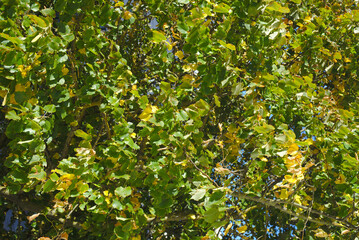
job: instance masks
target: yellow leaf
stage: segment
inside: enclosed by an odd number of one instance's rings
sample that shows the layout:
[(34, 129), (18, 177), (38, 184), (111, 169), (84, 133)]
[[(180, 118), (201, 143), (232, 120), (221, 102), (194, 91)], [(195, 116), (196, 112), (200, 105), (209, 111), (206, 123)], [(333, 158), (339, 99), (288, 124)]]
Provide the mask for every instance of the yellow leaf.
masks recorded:
[(153, 105), (148, 104), (146, 108), (144, 110), (139, 116), (139, 118), (143, 121), (148, 121), (152, 116), (152, 114), (156, 113), (158, 109), (156, 106), (151, 106)]
[(284, 177), (287, 182), (290, 183), (296, 183), (297, 181), (297, 180), (294, 175), (285, 175), (285, 177)]
[(221, 104), (219, 100), (219, 97), (216, 95), (212, 96), (214, 97), (215, 103), (218, 108), (219, 106), (220, 108)]
[(131, 138), (135, 138), (136, 137), (136, 133), (131, 133), (130, 137), (131, 135)]
[(39, 101), (35, 98), (32, 98), (27, 101), (33, 105), (36, 105), (38, 102)]
[(4, 98), (8, 93), (8, 90), (0, 90), (0, 97)]
[(73, 89), (69, 89), (69, 93), (70, 97), (73, 97), (77, 95), (73, 92)]
[(293, 143), (293, 145), (292, 143), (287, 151), (288, 154), (291, 154), (297, 151), (298, 151), (299, 147), (298, 148), (297, 144)]
[(305, 17), (304, 20), (304, 21), (308, 23), (311, 22), (311, 15), (310, 17), (309, 15)]
[[(166, 44), (166, 46), (169, 51), (171, 51), (173, 47), (171, 42), (167, 41), (165, 42)], [(166, 62), (167, 62), (167, 58), (163, 58), (163, 61)]]
[(86, 52), (85, 48), (80, 49), (78, 50), (81, 54), (85, 55), (86, 53)]
[(62, 175), (60, 178), (63, 180), (64, 179), (68, 180), (72, 180), (76, 177), (75, 176), (74, 174), (64, 174), (66, 175)]
[(190, 80), (193, 80), (194, 79), (193, 76), (192, 76), (188, 74), (185, 75), (181, 78), (184, 80), (188, 80), (186, 79)]
[(233, 224), (231, 223), (233, 222), (229, 223), (224, 232), (224, 235), (227, 235)]
[(130, 199), (130, 201), (133, 206), (134, 210), (135, 210), (139, 209), (140, 205), (141, 205), (138, 198), (133, 197), (133, 198)]
[(313, 145), (313, 140), (309, 138), (305, 140), (304, 143), (308, 145)]
[(178, 51), (175, 53), (175, 57), (176, 55), (181, 61), (183, 59), (184, 55), (182, 51)]
[(1, 105), (3, 106), (7, 105), (6, 104), (8, 94), (8, 90), (1, 90), (0, 93), (0, 97), (4, 98), (3, 99), (3, 101)]
[(11, 94), (10, 97), (9, 102), (12, 104), (18, 104), (15, 99), (15, 95), (13, 94)]
[(341, 59), (342, 57), (341, 53), (339, 52), (335, 52), (333, 56), (335, 60), (336, 59)]
[(78, 125), (78, 121), (74, 121), (70, 123), (70, 126), (74, 127)]
[(63, 68), (62, 69), (62, 73), (63, 75), (67, 75), (69, 71), (69, 69), (65, 67)]
[(188, 216), (190, 217), (189, 218), (193, 220), (197, 219), (196, 218), (196, 215), (192, 214)]
[(190, 65), (185, 65), (182, 67), (185, 72), (188, 72), (192, 70)]
[(227, 48), (233, 51), (237, 50), (236, 49), (236, 47), (232, 44), (229, 43), (225, 45), (226, 47)]
[(125, 11), (124, 15), (124, 19), (128, 20), (131, 19), (132, 15), (132, 13), (128, 11)]
[(26, 77), (28, 73), (31, 69), (31, 66), (25, 67), (23, 65), (19, 65), (18, 68), (21, 73), (21, 75), (24, 79)]
[(237, 231), (240, 233), (244, 233), (247, 229), (247, 226), (245, 225), (243, 226), (242, 226), (238, 228), (237, 227)]
[(124, 6), (124, 2), (120, 1), (118, 1), (115, 5), (115, 7), (123, 7)]
[(279, 197), (281, 198), (279, 199), (287, 199), (289, 195), (288, 191), (285, 189), (281, 189), (281, 192)]
[(15, 88), (15, 92), (25, 92), (26, 90), (26, 86), (21, 84), (16, 84)]
[(338, 179), (334, 182), (337, 184), (342, 184), (346, 182), (345, 176), (341, 173), (340, 172)]

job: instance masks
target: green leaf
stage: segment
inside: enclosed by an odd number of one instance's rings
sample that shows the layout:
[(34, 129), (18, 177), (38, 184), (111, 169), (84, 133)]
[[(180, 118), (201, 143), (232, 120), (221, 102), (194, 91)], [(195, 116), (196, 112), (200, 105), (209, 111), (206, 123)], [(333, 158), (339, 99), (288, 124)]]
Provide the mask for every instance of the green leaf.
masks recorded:
[(56, 109), (55, 105), (51, 104), (52, 105), (46, 105), (44, 108), (45, 111), (49, 113), (53, 113), (57, 110)]
[(187, 115), (186, 111), (182, 110), (176, 113), (176, 117), (178, 121), (184, 121), (188, 120), (188, 113)]
[(169, 197), (168, 197), (165, 195), (163, 195), (161, 200), (158, 205), (159, 208), (166, 209), (171, 207), (173, 203), (173, 200)]
[(288, 13), (290, 12), (289, 8), (285, 7), (284, 7), (279, 3), (275, 1), (272, 1), (267, 8), (268, 9), (274, 11), (276, 11), (282, 13)]
[(132, 191), (131, 187), (119, 187), (115, 189), (115, 193), (117, 197), (118, 196), (122, 198), (126, 198), (126, 197), (131, 195)]
[(56, 173), (52, 173), (50, 176), (50, 179), (55, 182), (59, 179), (58, 175)]
[(191, 1), (187, 0), (177, 0), (178, 3), (183, 4), (187, 4)]
[(232, 88), (232, 94), (237, 96), (238, 95), (240, 94), (243, 89), (243, 87), (242, 83), (239, 83), (235, 84)]
[(353, 157), (348, 154), (344, 154), (343, 157), (344, 162), (343, 163), (343, 167), (346, 169), (358, 169), (358, 163), (357, 159)]
[(221, 104), (217, 95), (212, 96), (214, 97), (215, 103), (218, 108), (219, 106), (220, 108)]
[(112, 203), (112, 207), (116, 209), (121, 211), (123, 208), (123, 206), (119, 200), (115, 199), (114, 199)]
[(92, 136), (83, 131), (84, 130), (79, 129), (74, 132), (75, 136), (82, 138), (85, 140), (91, 140), (92, 138)]
[(207, 102), (202, 99), (201, 99), (195, 103), (195, 105), (199, 111), (203, 114), (205, 114), (210, 110), (210, 106)]
[(0, 35), (1, 37), (6, 39), (17, 45), (18, 45), (22, 44), (22, 40), (16, 37), (12, 37), (7, 34), (3, 33), (0, 33)]
[(12, 111), (10, 111), (6, 114), (5, 118), (11, 120), (19, 120), (21, 119), (16, 113), (13, 109)]
[(140, 148), (132, 139), (131, 137), (127, 137), (124, 139), (124, 143), (126, 144), (133, 149), (137, 150), (138, 149)]
[(271, 125), (269, 125), (265, 123), (261, 126), (255, 126), (254, 129), (256, 132), (264, 134), (274, 131), (276, 129)]
[(55, 16), (55, 11), (54, 10), (50, 8), (46, 8), (46, 9), (41, 10), (41, 13), (46, 16), (56, 17)]
[(178, 31), (182, 34), (187, 34), (189, 30), (188, 24), (187, 26), (184, 22), (178, 22), (177, 25)]
[(27, 15), (35, 24), (42, 28), (46, 28), (47, 26), (47, 24), (42, 18), (35, 15)]
[(89, 190), (89, 186), (88, 184), (83, 182), (79, 182), (77, 185), (78, 192), (81, 194), (82, 194), (87, 191)]
[(53, 181), (49, 179), (50, 180), (47, 180), (43, 187), (43, 192), (46, 193), (56, 189), (56, 182), (53, 182)]
[(229, 13), (230, 7), (230, 6), (224, 3), (219, 3), (221, 4), (215, 4), (214, 7), (213, 11), (219, 13)]
[(209, 223), (213, 223), (219, 220), (220, 220), (221, 212), (217, 209), (219, 208), (214, 207), (209, 209), (204, 213), (204, 220)]
[(193, 196), (190, 198), (196, 201), (198, 201), (204, 197), (206, 193), (206, 189), (197, 189), (193, 191), (192, 191), (191, 195)]
[(27, 176), (31, 179), (34, 178), (38, 180), (45, 180), (46, 178), (46, 173), (40, 166), (36, 166), (32, 168), (30, 174)]

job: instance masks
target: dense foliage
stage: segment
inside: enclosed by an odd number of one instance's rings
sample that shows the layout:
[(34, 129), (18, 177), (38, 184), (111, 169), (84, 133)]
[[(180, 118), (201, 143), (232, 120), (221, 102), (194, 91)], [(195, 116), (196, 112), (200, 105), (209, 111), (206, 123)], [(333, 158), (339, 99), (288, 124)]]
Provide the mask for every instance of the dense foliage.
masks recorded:
[(0, 102), (2, 109), (0, 116), (0, 194), (1, 222), (10, 208), (15, 219), (23, 224), (9, 231), (3, 231), (1, 238), (32, 239), (255, 239), (355, 239), (359, 228), (359, 181), (357, 174), (359, 167), (359, 104), (358, 100), (359, 8), (357, 0), (326, 1), (278, 0), (138, 0), (126, 1), (108, 0), (68, 1), (0, 0)]

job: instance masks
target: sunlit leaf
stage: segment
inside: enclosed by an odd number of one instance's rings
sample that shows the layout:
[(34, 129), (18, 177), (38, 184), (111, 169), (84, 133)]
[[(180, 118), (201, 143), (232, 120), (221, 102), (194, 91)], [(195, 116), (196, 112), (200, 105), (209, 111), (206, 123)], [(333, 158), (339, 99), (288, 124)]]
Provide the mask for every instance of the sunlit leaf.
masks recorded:
[(166, 35), (156, 30), (153, 30), (152, 33), (152, 39), (155, 43), (159, 43), (168, 39), (166, 38), (168, 37), (164, 36)]

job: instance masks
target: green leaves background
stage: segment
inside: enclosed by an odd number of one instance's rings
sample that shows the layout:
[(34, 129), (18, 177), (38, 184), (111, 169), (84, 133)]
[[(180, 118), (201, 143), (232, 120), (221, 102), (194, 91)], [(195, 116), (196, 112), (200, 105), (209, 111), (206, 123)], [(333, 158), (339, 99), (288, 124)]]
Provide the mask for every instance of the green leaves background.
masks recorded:
[[(1, 174), (2, 208), (37, 204), (30, 211), (43, 213), (30, 223), (32, 238), (48, 237), (55, 238), (66, 232), (72, 238), (143, 239), (169, 237), (188, 239), (216, 239), (216, 232), (226, 233), (226, 237), (282, 239), (292, 236), (303, 238), (326, 236), (338, 240), (342, 233), (356, 236), (358, 219), (356, 209), (358, 182), (356, 175), (358, 147), (357, 62), (359, 9), (356, 1), (347, 1), (340, 4), (334, 1), (156, 1), (44, 1), (34, 2), (26, 1), (2, 1), (0, 22), (0, 72), (1, 121), (7, 126), (1, 133)], [(18, 216), (25, 219), (25, 213), (20, 210)]]

